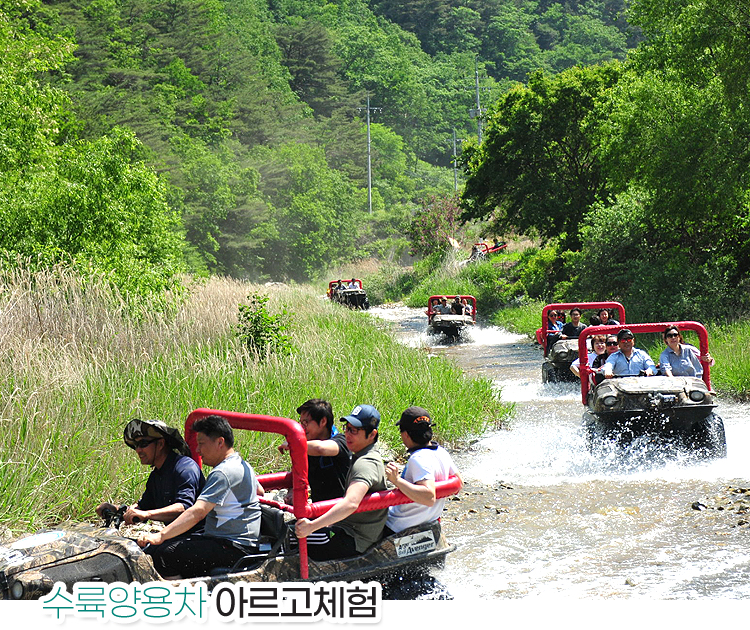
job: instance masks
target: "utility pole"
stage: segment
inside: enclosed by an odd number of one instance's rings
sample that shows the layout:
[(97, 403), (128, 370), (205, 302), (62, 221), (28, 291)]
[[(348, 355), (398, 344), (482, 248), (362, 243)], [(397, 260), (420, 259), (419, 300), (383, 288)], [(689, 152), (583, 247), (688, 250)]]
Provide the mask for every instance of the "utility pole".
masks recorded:
[(476, 118), (477, 124), (478, 143), (482, 144), (482, 115), (484, 110), (482, 110), (480, 100), (480, 91), (478, 67), (478, 61), (475, 57), (475, 90), (476, 108), (468, 110), (471, 118)]
[(462, 139), (456, 137), (456, 131), (454, 127), (453, 132), (453, 162), (454, 184), (454, 192), (458, 192), (457, 164), (456, 166), (457, 158), (457, 143), (462, 141)]
[(383, 108), (375, 107), (370, 107), (370, 101), (369, 92), (367, 93), (366, 108), (360, 107), (356, 109), (361, 112), (364, 108), (366, 113), (367, 141), (367, 161), (368, 183), (368, 211), (372, 214), (372, 178), (371, 155), (371, 145), (370, 122), (370, 111), (375, 111), (380, 112)]
[(482, 113), (480, 101), (479, 80), (478, 66), (478, 62), (475, 57), (475, 86), (476, 100), (477, 122), (478, 138), (478, 142), (481, 146), (482, 140), (482, 128), (481, 115)]

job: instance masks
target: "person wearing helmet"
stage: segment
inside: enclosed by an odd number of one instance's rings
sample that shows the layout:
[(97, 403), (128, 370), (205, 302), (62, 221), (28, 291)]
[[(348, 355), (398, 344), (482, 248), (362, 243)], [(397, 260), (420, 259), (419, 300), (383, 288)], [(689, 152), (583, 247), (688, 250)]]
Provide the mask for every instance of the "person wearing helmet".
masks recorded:
[[(197, 464), (190, 456), (190, 449), (178, 430), (170, 427), (161, 421), (133, 419), (124, 427), (123, 438), (125, 444), (134, 450), (143, 465), (152, 467), (143, 495), (138, 501), (129, 506), (124, 515), (124, 523), (129, 524), (139, 521), (155, 520), (167, 524), (173, 521), (188, 508), (194, 504), (205, 483), (205, 479)], [(95, 509), (100, 518), (105, 508), (118, 510), (112, 503), (103, 503)], [(196, 531), (201, 528), (198, 524)]]

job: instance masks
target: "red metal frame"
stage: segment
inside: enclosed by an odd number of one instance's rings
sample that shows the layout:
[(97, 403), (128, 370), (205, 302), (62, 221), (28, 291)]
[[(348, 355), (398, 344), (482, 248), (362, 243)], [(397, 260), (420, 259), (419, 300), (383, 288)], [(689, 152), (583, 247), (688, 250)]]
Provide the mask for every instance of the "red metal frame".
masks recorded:
[[(635, 335), (639, 333), (650, 333), (654, 332), (663, 333), (668, 326), (676, 326), (680, 331), (689, 330), (696, 332), (699, 338), (699, 345), (700, 357), (708, 354), (708, 337), (706, 329), (702, 324), (692, 321), (680, 321), (678, 322), (644, 323), (627, 325), (609, 326), (592, 326), (584, 329), (578, 339), (581, 382), (582, 402), (586, 406), (590, 387), (590, 380), (589, 376), (593, 373), (592, 369), (588, 364), (588, 354), (586, 346), (586, 340), (589, 336), (603, 334), (607, 335), (616, 334), (623, 328), (627, 328)], [(710, 367), (707, 362), (701, 361), (704, 369), (702, 378), (709, 390), (711, 389), (710, 376)]]
[[(330, 299), (332, 299), (333, 291), (333, 287), (338, 284), (339, 280), (329, 281), (329, 287), (327, 293)], [(357, 283), (360, 289), (362, 289), (362, 280), (355, 278), (349, 279), (341, 279), (341, 282), (347, 284), (353, 281)]]
[[(428, 318), (428, 323), (430, 323), (435, 312), (432, 307), (434, 299), (440, 300), (444, 297), (446, 297), (450, 303), (457, 296), (445, 294), (446, 295), (432, 295), (428, 300), (428, 306), (425, 312)], [(461, 300), (466, 299), (472, 303), (472, 320), (476, 323), (476, 298), (471, 295), (457, 295)]]
[[(266, 490), (292, 488), (293, 507), (260, 497), (261, 502), (292, 512), (296, 518), (315, 518), (325, 513), (337, 503), (337, 499), (312, 503), (308, 503), (308, 474), (307, 443), (304, 431), (300, 424), (294, 420), (286, 418), (208, 409), (197, 409), (189, 414), (185, 422), (185, 438), (191, 450), (192, 457), (200, 467), (203, 461), (197, 451), (196, 432), (191, 428), (196, 420), (211, 415), (219, 415), (226, 419), (233, 429), (238, 429), (277, 433), (284, 436), (289, 446), (292, 465), (292, 471), (258, 475), (258, 480)], [(356, 512), (376, 510), (391, 506), (413, 502), (399, 490), (369, 493), (361, 502)], [(462, 486), (458, 477), (452, 477), (448, 480), (436, 483), (436, 498), (443, 498), (458, 492)], [(300, 577), (306, 580), (309, 576), (306, 539), (299, 539), (300, 563)]]
[(474, 246), (479, 249), (484, 251), (485, 254), (489, 254), (498, 252), (507, 247), (507, 243), (503, 243), (498, 246), (494, 246), (490, 247), (485, 241), (480, 243), (474, 243)]
[(625, 324), (625, 311), (624, 307), (621, 303), (613, 301), (608, 301), (604, 302), (586, 302), (549, 304), (544, 307), (542, 313), (542, 327), (536, 330), (536, 334), (537, 342), (544, 348), (544, 356), (547, 356), (546, 340), (548, 328), (548, 314), (550, 310), (569, 310), (573, 308), (578, 308), (582, 310), (596, 310), (617, 308), (622, 316), (619, 320), (621, 324)]

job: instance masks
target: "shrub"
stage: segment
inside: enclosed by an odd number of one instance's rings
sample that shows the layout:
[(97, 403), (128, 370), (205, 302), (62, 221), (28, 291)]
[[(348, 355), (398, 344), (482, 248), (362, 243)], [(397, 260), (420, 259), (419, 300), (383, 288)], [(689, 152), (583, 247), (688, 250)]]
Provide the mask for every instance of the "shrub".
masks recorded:
[(248, 296), (250, 304), (239, 304), (238, 324), (235, 328), (235, 334), (242, 344), (251, 352), (256, 354), (264, 360), (271, 351), (283, 355), (291, 354), (295, 349), (290, 336), (285, 334), (288, 329), (288, 324), (284, 321), (288, 314), (286, 310), (282, 309), (281, 313), (273, 315), (267, 312), (266, 305), (270, 297), (257, 293)]

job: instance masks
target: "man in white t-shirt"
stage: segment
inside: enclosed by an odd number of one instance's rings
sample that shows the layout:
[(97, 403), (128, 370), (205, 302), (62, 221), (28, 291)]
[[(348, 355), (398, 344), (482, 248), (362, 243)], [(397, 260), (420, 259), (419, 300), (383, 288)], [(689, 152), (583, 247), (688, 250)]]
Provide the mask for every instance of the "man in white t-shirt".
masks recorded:
[(432, 422), (429, 413), (421, 407), (409, 407), (402, 414), (398, 424), (401, 432), (401, 438), (409, 453), (409, 460), (400, 475), (396, 463), (390, 462), (386, 467), (386, 476), (391, 483), (414, 502), (390, 507), (387, 518), (385, 534), (396, 533), (413, 526), (438, 519), (443, 511), (445, 499), (436, 499), (436, 482), (447, 480), (451, 476), (456, 476), (461, 479), (459, 472), (447, 451), (432, 440)]

